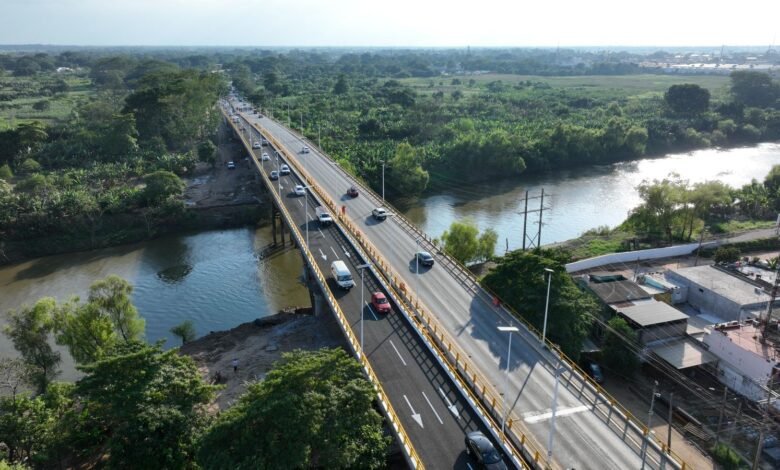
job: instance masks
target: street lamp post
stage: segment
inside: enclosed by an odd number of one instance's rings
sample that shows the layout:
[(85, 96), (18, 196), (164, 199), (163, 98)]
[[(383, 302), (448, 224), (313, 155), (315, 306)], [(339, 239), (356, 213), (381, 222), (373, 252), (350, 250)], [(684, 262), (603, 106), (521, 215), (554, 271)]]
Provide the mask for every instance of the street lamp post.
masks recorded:
[(385, 161), (382, 161), (382, 200), (384, 204), (385, 198)]
[(546, 300), (544, 316), (542, 338), (542, 346), (546, 348), (546, 335), (547, 323), (549, 304), (550, 294), (551, 278), (554, 271), (549, 268), (544, 268), (544, 271), (548, 273), (548, 282)]
[(661, 395), (657, 393), (658, 381), (654, 381), (653, 392), (651, 399), (651, 402), (648, 414), (647, 426), (646, 437), (643, 444), (642, 453), (642, 464), (641, 469), (644, 470), (649, 446), (651, 428), (651, 420), (652, 420), (654, 404), (656, 396)]
[(519, 328), (512, 326), (501, 326), (497, 327), (500, 332), (509, 332), (509, 338), (507, 355), (506, 376), (505, 393), (504, 400), (506, 408), (502, 423), (501, 431), (503, 436), (505, 432), (505, 425), (510, 411), (509, 396), (509, 371), (511, 355), (512, 333), (519, 333)]
[(308, 190), (312, 187), (309, 185), (303, 187), (304, 191), (305, 205), (305, 209), (306, 231), (306, 240), (307, 250), (310, 247), (309, 242), (309, 227), (308, 204)]
[(365, 269), (369, 268), (371, 265), (370, 263), (366, 263), (355, 267), (361, 272), (361, 303), (360, 310), (361, 314), (360, 319), (360, 354), (361, 358), (364, 354), (363, 343), (363, 336), (364, 327), (363, 329), (365, 304), (364, 303), (364, 278), (363, 274)]

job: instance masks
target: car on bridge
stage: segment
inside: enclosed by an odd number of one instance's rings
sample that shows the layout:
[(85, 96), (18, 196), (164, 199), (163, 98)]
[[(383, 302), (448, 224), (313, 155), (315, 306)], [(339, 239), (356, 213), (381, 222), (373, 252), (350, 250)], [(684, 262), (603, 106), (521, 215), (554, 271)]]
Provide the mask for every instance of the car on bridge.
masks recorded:
[(262, 146), (267, 146), (269, 143), (267, 139), (263, 138), (262, 138), (261, 142)]
[(308, 146), (303, 146), (301, 152), (301, 153), (306, 154), (307, 154), (311, 151), (310, 150)]
[(270, 161), (270, 157), (268, 153), (267, 152), (263, 152), (262, 155), (262, 161)]
[(291, 171), (290, 170), (289, 166), (285, 164), (282, 164), (280, 168), (280, 174), (283, 175), (289, 175)]
[(373, 218), (379, 221), (384, 220), (387, 218), (387, 213), (386, 209), (381, 207), (377, 207), (372, 210), (372, 214)]
[(277, 180), (279, 179), (279, 175), (278, 171), (274, 170), (270, 172), (269, 178), (272, 180)]
[(330, 214), (323, 206), (318, 206), (315, 210), (316, 215), (321, 225), (324, 226), (330, 225), (334, 221)]
[(348, 196), (353, 198), (358, 197), (359, 194), (358, 190), (355, 186), (351, 186), (347, 191), (346, 193)]
[(294, 189), (294, 193), (299, 196), (305, 196), (305, 188), (301, 185), (296, 185)]
[(252, 147), (254, 149), (260, 149), (261, 147), (261, 143), (258, 141), (254, 141)]
[(504, 462), (500, 453), (496, 449), (492, 442), (480, 431), (475, 431), (468, 434), (465, 439), (466, 453), (476, 459), (481, 468), (492, 470), (506, 470), (508, 468)]
[(235, 163), (233, 161), (229, 161), (227, 164), (227, 168), (230, 169), (235, 169), (236, 167)]
[(381, 292), (376, 292), (372, 294), (371, 301), (371, 305), (376, 312), (386, 314), (391, 312), (391, 308), (390, 304), (385, 295)]
[(429, 266), (429, 267), (434, 265), (434, 258), (429, 252), (425, 251), (419, 251), (415, 253), (416, 261), (421, 265), (425, 266)]

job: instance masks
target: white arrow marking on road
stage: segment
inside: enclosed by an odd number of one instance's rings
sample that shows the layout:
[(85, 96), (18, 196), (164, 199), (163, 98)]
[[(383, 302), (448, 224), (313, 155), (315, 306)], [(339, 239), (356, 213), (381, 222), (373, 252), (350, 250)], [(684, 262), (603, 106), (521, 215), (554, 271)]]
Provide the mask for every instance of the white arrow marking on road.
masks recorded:
[(406, 395), (403, 395), (404, 398), (412, 412), (412, 418), (423, 428), (424, 428), (421, 416), (420, 414), (415, 412), (411, 404)]
[(389, 340), (390, 343), (393, 348), (397, 354), (404, 366), (408, 366), (407, 365), (405, 361), (396, 347), (392, 341), (393, 340)]
[(340, 259), (338, 255), (335, 251), (332, 246), (330, 248), (334, 254), (334, 257), (335, 255), (337, 259)]
[(327, 261), (327, 255), (325, 255), (323, 251), (320, 248), (319, 250), (321, 254), (322, 259), (326, 261)]
[[(584, 405), (575, 407), (565, 408), (556, 410), (556, 417), (560, 417), (577, 413), (589, 410), (591, 407)], [(552, 411), (543, 413), (529, 416), (524, 419), (527, 423), (535, 423), (549, 419), (552, 417)], [(532, 412), (525, 414), (531, 414)]]
[(438, 420), (439, 420), (440, 424), (443, 424), (443, 422), (438, 414), (430, 401), (427, 396), (423, 391), (422, 393), (425, 399), (431, 408)]
[(448, 408), (453, 415), (459, 420), (460, 418), (459, 412), (456, 405), (451, 402), (441, 388), (439, 386), (438, 390), (443, 399), (446, 401), (447, 405)]
[(347, 257), (349, 257), (351, 256), (349, 252), (347, 250), (343, 245), (340, 245), (340, 246)]

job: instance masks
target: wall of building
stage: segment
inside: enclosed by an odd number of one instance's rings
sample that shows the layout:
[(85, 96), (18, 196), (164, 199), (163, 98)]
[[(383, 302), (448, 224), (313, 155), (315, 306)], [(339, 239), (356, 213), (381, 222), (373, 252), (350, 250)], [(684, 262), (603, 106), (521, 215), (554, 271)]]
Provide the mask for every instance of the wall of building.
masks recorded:
[(637, 331), (638, 337), (640, 344), (645, 345), (660, 340), (664, 340), (674, 338), (681, 338), (686, 335), (687, 321), (683, 320), (678, 322), (659, 325), (648, 326)]
[[(718, 357), (719, 380), (728, 387), (752, 400), (766, 399), (766, 392), (759, 386), (766, 386), (772, 369), (773, 364), (764, 358), (741, 347), (733, 342), (728, 335), (716, 330), (708, 330), (701, 340), (709, 347), (708, 351)], [(758, 387), (755, 382), (760, 382)]]
[(722, 296), (717, 290), (713, 290), (705, 286), (700, 285), (672, 271), (666, 271), (666, 278), (678, 285), (687, 287), (687, 303), (701, 311), (701, 313), (711, 314), (725, 321), (740, 320), (740, 311), (743, 306), (729, 299)]
[[(571, 273), (606, 265), (614, 263), (629, 263), (644, 260), (686, 255), (691, 253), (700, 245), (697, 243), (687, 244), (668, 247), (633, 251), (609, 254), (578, 261), (565, 265), (567, 272)], [(702, 245), (704, 247), (715, 246), (717, 242), (709, 242)]]

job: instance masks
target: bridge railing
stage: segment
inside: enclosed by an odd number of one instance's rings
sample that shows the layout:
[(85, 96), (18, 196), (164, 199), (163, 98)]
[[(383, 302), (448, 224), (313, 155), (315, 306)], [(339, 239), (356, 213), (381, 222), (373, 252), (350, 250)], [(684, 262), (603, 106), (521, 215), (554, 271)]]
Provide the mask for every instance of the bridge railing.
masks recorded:
[[(649, 433), (651, 444), (659, 455), (659, 467), (663, 468), (667, 465), (684, 470), (691, 467), (663, 442), (650, 432), (646, 426), (589, 376), (556, 345), (546, 338), (545, 343), (547, 348), (555, 352), (568, 372), (566, 387), (576, 386), (575, 381), (587, 385), (593, 395), (592, 404), (598, 405), (600, 401), (610, 406), (606, 412), (594, 405), (594, 410), (600, 411), (608, 425), (616, 418), (623, 421), (622, 433), (632, 430), (640, 438), (639, 442), (632, 440), (628, 443), (639, 449)], [(472, 385), (472, 390), (485, 399), (494, 415), (500, 416), (500, 410), (495, 409), (497, 389), (491, 393), (484, 384), (489, 381), (478, 376), (475, 369), (465, 358), (470, 357), (445, 336), (446, 330), (440, 327), (433, 316), (426, 313), (423, 302), (408, 292), (407, 286), (396, 280), (403, 279), (394, 272), (365, 237), (357, 236), (358, 240), (365, 246), (370, 246), (369, 252), (378, 262), (388, 280), (393, 280), (393, 286), (399, 295), (424, 323), (441, 349), (455, 354), (446, 354), (450, 364)], [(443, 264), (462, 284), (473, 292), (479, 300), (489, 306), (498, 301), (497, 313), (503, 314), (508, 321), (516, 322), (541, 343), (542, 334), (513, 308), (508, 305), (493, 291), (480, 283), (469, 269), (434, 244), (433, 239), (395, 209), (392, 215), (406, 231), (422, 241), (422, 245), (429, 251), (436, 252)], [(531, 457), (530, 461), (550, 467), (553, 462), (545, 462), (539, 449), (543, 447), (526, 432), (514, 429), (524, 455)], [(275, 147), (284, 151), (287, 160), (293, 163), (301, 174), (306, 174), (307, 184), (315, 183), (298, 161), (297, 156), (291, 156), (285, 147), (276, 143)], [(371, 194), (377, 202), (382, 201), (381, 197), (351, 174), (344, 172), (347, 177), (366, 194)], [(320, 154), (335, 163), (323, 150), (298, 133), (289, 130), (312, 148), (316, 148)], [(325, 197), (334, 212), (338, 212), (337, 207), (327, 195), (317, 188), (320, 194)], [(270, 134), (262, 126), (255, 126), (267, 138)], [(352, 232), (359, 232), (347, 217), (343, 218), (350, 222), (348, 226)], [(515, 421), (511, 419), (506, 422), (510, 430)], [(284, 126), (275, 120), (278, 125)]]
[(503, 434), (499, 433), (503, 403), (494, 391), (489, 381), (478, 375), (477, 369), (468, 362), (468, 354), (461, 350), (457, 344), (448, 338), (433, 316), (427, 313), (417, 298), (411, 295), (406, 285), (354, 223), (340, 211), (338, 205), (319, 186), (304, 167), (265, 128), (256, 124), (252, 124), (285, 158), (288, 162), (312, 189), (318, 197), (337, 217), (356, 249), (361, 250), (365, 258), (371, 260), (373, 265), (385, 279), (388, 290), (400, 304), (415, 315), (409, 318), (411, 323), (443, 362), (444, 368), (456, 372), (452, 376), (473, 407), (491, 422), (491, 431), (500, 442), (511, 458), (521, 465), (523, 460), (540, 467), (546, 467), (540, 447), (532, 441), (532, 437), (516, 428), (514, 420), (508, 420)]
[[(414, 469), (423, 469), (424, 465), (407, 434), (370, 363), (361, 349), (360, 344), (338, 302), (333, 295), (322, 272), (317, 265), (315, 256), (310, 252), (305, 240), (284, 204), (280, 194), (271, 190), (274, 199), (280, 211), (286, 219), (296, 241), (307, 260), (312, 271), (346, 338), (353, 352), (358, 359), (377, 394), (377, 398), (383, 409), (387, 418), (404, 450), (408, 461)], [(236, 130), (259, 172), (269, 188), (273, 188), (273, 184), (262, 169), (262, 162), (259, 162), (252, 151), (251, 146), (231, 121), (231, 126)]]

